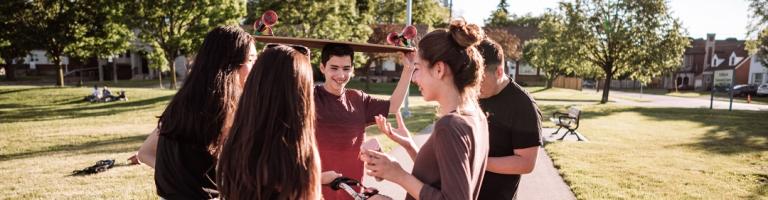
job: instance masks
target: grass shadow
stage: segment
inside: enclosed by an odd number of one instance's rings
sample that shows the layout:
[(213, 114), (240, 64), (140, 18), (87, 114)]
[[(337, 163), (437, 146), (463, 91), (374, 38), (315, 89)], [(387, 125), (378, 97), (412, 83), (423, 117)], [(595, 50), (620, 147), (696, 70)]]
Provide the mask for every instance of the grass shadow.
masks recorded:
[(768, 151), (768, 131), (768, 123), (764, 123), (764, 118), (759, 116), (765, 116), (767, 112), (755, 111), (736, 111), (712, 110), (696, 108), (654, 108), (594, 106), (583, 111), (581, 119), (593, 119), (599, 117), (606, 116), (622, 112), (635, 112), (658, 121), (683, 120), (697, 123), (709, 128), (696, 142), (680, 145), (719, 154), (734, 154), (754, 152)]
[(530, 94), (538, 93), (541, 92), (546, 91), (552, 89), (550, 88), (539, 88), (541, 89), (537, 89), (535, 90), (530, 92)]
[(66, 152), (74, 154), (109, 153), (119, 153), (131, 151), (135, 151), (139, 146), (113, 147), (116, 145), (127, 143), (138, 143), (145, 140), (147, 136), (145, 135), (135, 135), (133, 136), (127, 136), (100, 140), (77, 144), (65, 144), (46, 147), (43, 149), (24, 152), (0, 155), (0, 161), (6, 161), (18, 159), (42, 156), (53, 154)]
[[(161, 102), (169, 101), (174, 95), (165, 95), (157, 97), (139, 100), (120, 102), (115, 102), (99, 103), (103, 105), (93, 105), (85, 104), (81, 107), (71, 107), (67, 108), (51, 107), (38, 107), (28, 106), (18, 109), (13, 112), (0, 112), (0, 123), (22, 122), (35, 121), (44, 121), (65, 118), (73, 119), (76, 118), (95, 117), (118, 114), (129, 111), (144, 109), (150, 107), (154, 104)], [(64, 104), (75, 104), (81, 100), (79, 99), (71, 99), (62, 103)]]

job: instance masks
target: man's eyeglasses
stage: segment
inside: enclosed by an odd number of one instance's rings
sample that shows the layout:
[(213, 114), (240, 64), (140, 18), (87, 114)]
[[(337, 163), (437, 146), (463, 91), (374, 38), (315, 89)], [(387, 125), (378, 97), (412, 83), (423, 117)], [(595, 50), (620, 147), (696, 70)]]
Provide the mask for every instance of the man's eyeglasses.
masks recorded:
[(309, 57), (310, 57), (310, 49), (305, 46), (300, 45), (286, 44), (270, 43), (266, 45), (266, 48), (271, 48), (279, 46), (286, 46), (290, 47), (299, 52)]

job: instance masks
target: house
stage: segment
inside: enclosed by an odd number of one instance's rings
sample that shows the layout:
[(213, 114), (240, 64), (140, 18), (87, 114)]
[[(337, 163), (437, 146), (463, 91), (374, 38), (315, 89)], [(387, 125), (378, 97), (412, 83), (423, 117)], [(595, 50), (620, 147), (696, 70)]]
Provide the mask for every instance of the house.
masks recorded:
[[(399, 62), (400, 56), (396, 53), (379, 53), (370, 55), (374, 57), (367, 63), (369, 65), (355, 70), (355, 80), (370, 80), (375, 83), (394, 82), (398, 82), (403, 67)], [(389, 33), (394, 32), (400, 32), (406, 26), (401, 24), (380, 24), (372, 26), (373, 32), (369, 38), (368, 43), (377, 44), (387, 44), (386, 38)], [(417, 44), (419, 39), (421, 38), (429, 32), (429, 26), (418, 24), (420, 25), (415, 25), (418, 34), (412, 43)]]
[(747, 84), (749, 77), (751, 61), (751, 57), (746, 50), (744, 40), (738, 40), (734, 38), (729, 38), (725, 40), (715, 40), (715, 33), (709, 33), (706, 39), (696, 39), (691, 41), (691, 47), (687, 48), (683, 56), (683, 61), (680, 69), (663, 80), (665, 88), (669, 89), (694, 90), (707, 90), (711, 89), (713, 85), (720, 85), (732, 82), (736, 84)]
[(748, 80), (748, 84), (754, 84), (759, 85), (764, 83), (768, 83), (768, 66), (764, 66), (759, 60), (760, 59), (756, 56), (751, 56), (751, 61)]
[[(507, 59), (507, 69), (508, 74), (513, 77), (514, 81), (522, 85), (544, 85), (545, 81), (543, 77), (544, 72), (534, 67), (528, 63), (522, 58), (518, 59)], [(538, 34), (538, 27), (530, 27), (514, 26), (510, 26), (504, 27), (508, 32), (516, 36), (520, 41), (520, 45), (518, 45), (519, 50), (521, 51), (527, 41), (531, 40), (536, 38)]]
[[(93, 57), (80, 60), (62, 56), (61, 60), (61, 64), (64, 68), (65, 82), (96, 81), (106, 81), (113, 80), (115, 76), (120, 80), (132, 80), (153, 79), (157, 77), (157, 70), (148, 68), (149, 63), (146, 57), (146, 52), (152, 50), (147, 46), (137, 40), (133, 42), (134, 47), (128, 51), (110, 58), (99, 58)], [(12, 60), (13, 70), (7, 70), (17, 76), (56, 76), (59, 70), (50, 59), (44, 49), (36, 49), (31, 51), (19, 62)], [(189, 63), (189, 59), (185, 56), (179, 56), (173, 62), (177, 72), (177, 78), (182, 81), (185, 77)], [(138, 35), (138, 30), (133, 31)]]

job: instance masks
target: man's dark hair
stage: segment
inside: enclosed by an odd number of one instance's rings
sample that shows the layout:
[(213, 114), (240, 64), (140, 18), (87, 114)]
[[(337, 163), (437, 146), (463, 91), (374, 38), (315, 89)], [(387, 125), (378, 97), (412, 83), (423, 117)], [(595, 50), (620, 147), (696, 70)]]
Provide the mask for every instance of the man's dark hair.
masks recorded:
[(504, 56), (502, 46), (489, 38), (485, 38), (477, 47), (481, 53), (484, 59), (485, 67), (485, 71), (488, 72), (494, 71), (501, 65), (504, 60)]
[(337, 44), (331, 43), (333, 44), (328, 44), (323, 47), (321, 55), (321, 62), (324, 66), (326, 64), (328, 60), (330, 60), (331, 56), (339, 56), (337, 57), (350, 56), (353, 64), (354, 62), (354, 52), (350, 45), (342, 44)]

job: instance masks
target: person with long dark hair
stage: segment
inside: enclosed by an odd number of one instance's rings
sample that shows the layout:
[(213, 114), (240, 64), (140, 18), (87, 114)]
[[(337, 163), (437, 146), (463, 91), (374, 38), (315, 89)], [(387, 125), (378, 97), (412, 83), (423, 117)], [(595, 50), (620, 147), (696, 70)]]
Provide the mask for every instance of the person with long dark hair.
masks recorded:
[(407, 172), (393, 159), (387, 155), (377, 151), (365, 150), (361, 158), (366, 164), (367, 174), (393, 182), (403, 187), (409, 195), (406, 199), (477, 199), (485, 171), (489, 145), (486, 119), (477, 102), (477, 98), (484, 65), (483, 60), (475, 46), (485, 37), (478, 25), (468, 24), (463, 20), (453, 20), (448, 30), (436, 30), (424, 36), (418, 45), (418, 52), (414, 61), (415, 71), (412, 79), (418, 86), (424, 99), (428, 101), (437, 101), (439, 105), (438, 113), (440, 117), (435, 123), (433, 133), (422, 147), (418, 151), (403, 124), (401, 117), (397, 115), (399, 127), (395, 130), (388, 124), (383, 116), (378, 116), (376, 120), (380, 130), (396, 142), (404, 147), (415, 162), (411, 175)]
[(314, 129), (315, 117), (312, 70), (307, 49), (301, 46), (269, 45), (261, 53), (253, 68), (254, 72), (249, 77), (236, 113), (230, 135), (223, 147), (217, 170), (218, 184), (222, 199), (320, 199), (321, 195), (320, 188), (321, 184), (320, 159), (315, 141)]
[(221, 145), (226, 138), (231, 126), (231, 122), (247, 76), (255, 59), (256, 52), (252, 37), (246, 32), (237, 26), (222, 26), (214, 29), (208, 33), (191, 66), (191, 70), (184, 83), (159, 118), (157, 129), (149, 136), (140, 149), (138, 155), (139, 161), (155, 169), (155, 181), (158, 195), (165, 199), (208, 199), (217, 197), (215, 183), (215, 165)]

